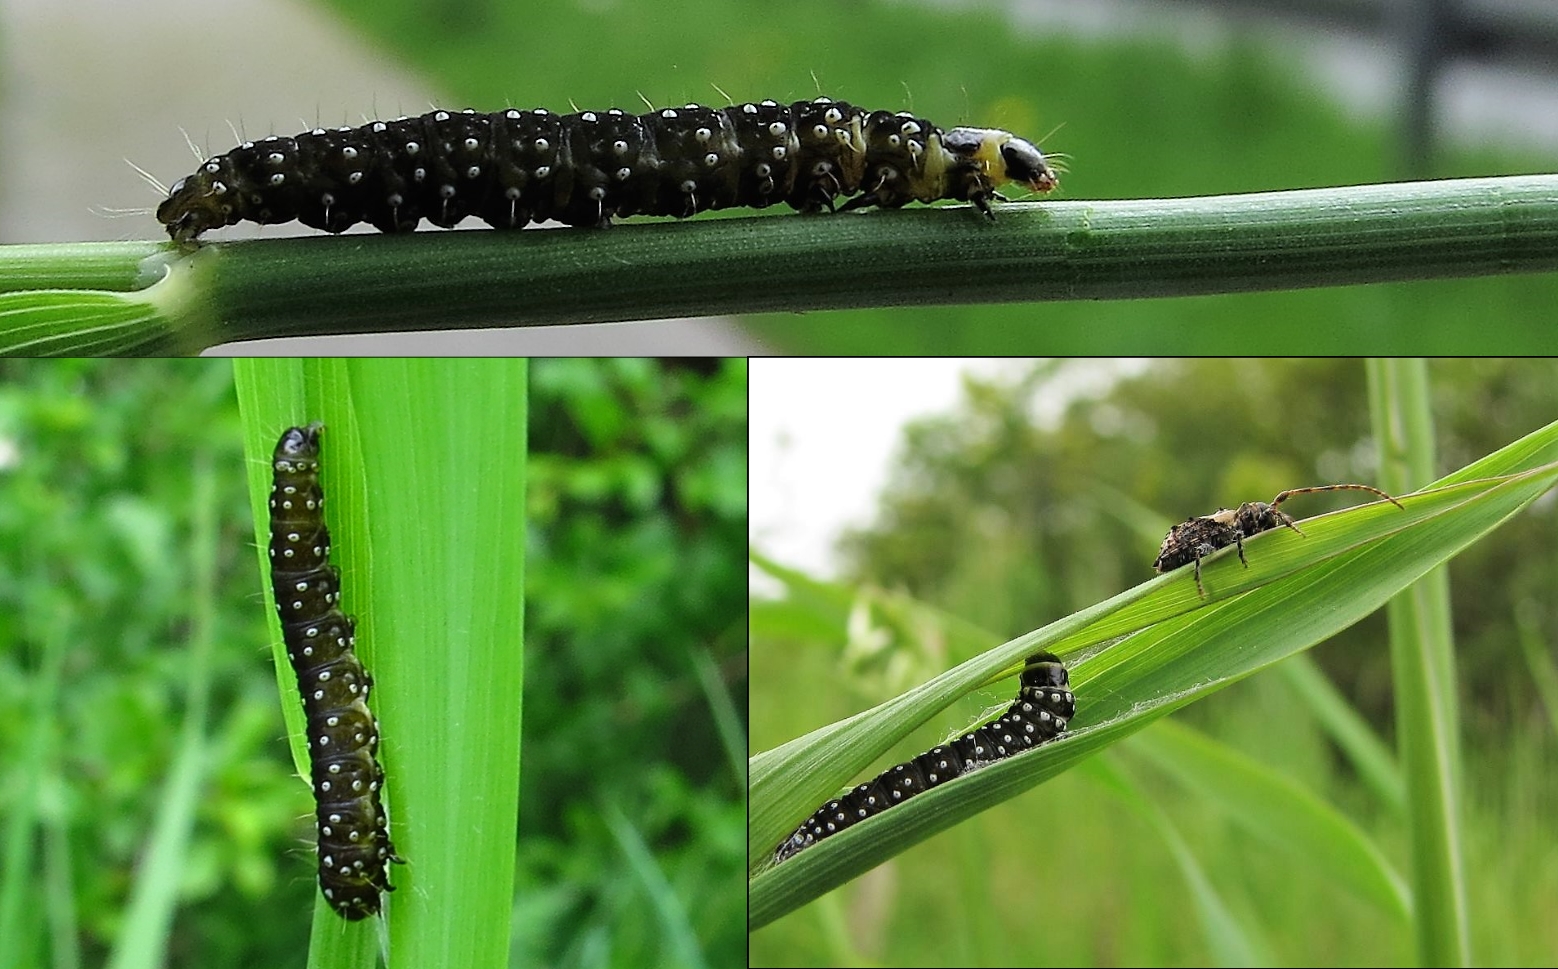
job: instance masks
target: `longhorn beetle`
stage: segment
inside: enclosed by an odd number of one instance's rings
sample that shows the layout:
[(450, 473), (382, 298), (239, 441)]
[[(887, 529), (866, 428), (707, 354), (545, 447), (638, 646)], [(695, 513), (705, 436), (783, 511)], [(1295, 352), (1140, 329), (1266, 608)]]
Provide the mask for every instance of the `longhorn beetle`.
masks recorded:
[(1210, 515), (1192, 518), (1171, 528), (1163, 542), (1153, 568), (1160, 573), (1173, 570), (1193, 561), (1195, 565), (1195, 579), (1199, 595), (1204, 599), (1206, 594), (1201, 581), (1201, 559), (1231, 544), (1237, 546), (1240, 561), (1248, 568), (1242, 544), (1244, 538), (1279, 527), (1286, 527), (1304, 536), (1292, 518), (1278, 510), (1278, 506), (1292, 496), (1307, 493), (1349, 489), (1372, 492), (1401, 508), (1400, 503), (1379, 489), (1360, 484), (1336, 484), (1286, 490), (1280, 493), (1270, 502), (1246, 502), (1233, 510), (1222, 508)]

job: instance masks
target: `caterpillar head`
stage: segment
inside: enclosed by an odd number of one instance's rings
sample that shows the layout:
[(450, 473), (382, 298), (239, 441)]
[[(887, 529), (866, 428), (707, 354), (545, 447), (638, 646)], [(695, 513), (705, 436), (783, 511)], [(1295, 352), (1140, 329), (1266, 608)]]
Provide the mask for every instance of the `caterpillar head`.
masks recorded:
[(278, 459), (284, 457), (296, 460), (309, 460), (318, 458), (320, 435), (324, 428), (323, 422), (316, 421), (302, 427), (293, 427), (284, 432), (276, 447), (276, 455)]
[(1013, 182), (1022, 184), (1035, 192), (1049, 192), (1059, 185), (1056, 175), (1037, 146), (1004, 130), (962, 127), (947, 130), (942, 137), (942, 145), (957, 157), (973, 165), (995, 185)]
[(193, 174), (181, 179), (173, 185), (168, 197), (157, 209), (156, 216), (177, 243), (188, 243), (205, 230), (237, 223), (240, 217), (235, 204), (235, 178), (226, 155), (206, 160)]
[(1021, 676), (1022, 686), (1026, 688), (1041, 688), (1052, 687), (1065, 688), (1069, 686), (1069, 678), (1067, 670), (1055, 654), (1047, 652), (1040, 652), (1027, 657)]

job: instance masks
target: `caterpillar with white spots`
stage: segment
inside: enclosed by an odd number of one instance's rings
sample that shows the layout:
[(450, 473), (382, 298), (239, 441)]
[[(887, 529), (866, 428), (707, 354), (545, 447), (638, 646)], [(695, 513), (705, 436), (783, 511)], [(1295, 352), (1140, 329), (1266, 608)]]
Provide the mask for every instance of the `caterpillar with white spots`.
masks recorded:
[(574, 226), (608, 226), (614, 217), (638, 215), (688, 217), (702, 211), (740, 206), (759, 208), (783, 202), (800, 211), (836, 210), (835, 199), (849, 197), (841, 208), (898, 208), (911, 201), (966, 200), (992, 219), (997, 186), (1012, 182), (1043, 193), (1057, 187), (1056, 171), (1036, 145), (999, 129), (956, 127), (946, 130), (906, 112), (868, 111), (841, 101), (819, 98), (785, 105), (771, 100), (714, 108), (692, 104), (635, 115), (616, 109), (559, 114), (543, 109), (511, 109), (490, 113), (445, 111), (253, 141), (205, 160), (195, 172), (177, 182), (155, 214), (175, 241), (188, 244), (207, 230), (247, 220), (269, 224), (292, 221), (334, 233), (364, 221), (386, 233), (413, 231), (423, 219), (447, 229), (472, 215), (505, 230), (551, 219)]
[(1003, 715), (953, 740), (882, 772), (877, 777), (824, 804), (775, 849), (774, 862), (781, 862), (833, 834), (962, 775), (1061, 736), (1075, 712), (1075, 698), (1069, 687), (1069, 674), (1055, 654), (1041, 652), (1027, 657), (1018, 695)]
[(274, 450), (269, 553), (273, 591), (289, 659), (296, 674), (305, 709), (318, 833), (317, 850), (321, 891), (332, 908), (346, 920), (358, 920), (380, 912), (380, 892), (393, 890), (388, 880), (387, 864), (400, 861), (389, 838), (387, 818), (379, 797), (385, 775), (376, 758), (380, 726), (366, 706), (373, 680), (355, 653), (354, 620), (340, 612), (340, 572), (329, 563), (330, 537), (323, 515), (324, 496), (319, 483), (321, 422), (285, 430)]

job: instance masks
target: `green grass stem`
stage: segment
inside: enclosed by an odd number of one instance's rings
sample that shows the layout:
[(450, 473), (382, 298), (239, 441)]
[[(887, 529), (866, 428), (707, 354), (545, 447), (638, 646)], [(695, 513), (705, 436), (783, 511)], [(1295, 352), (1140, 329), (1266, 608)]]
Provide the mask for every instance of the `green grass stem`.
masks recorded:
[[(274, 337), (464, 327), (541, 325), (818, 309), (1163, 297), (1549, 271), (1558, 268), (1558, 174), (1366, 185), (1235, 195), (1123, 200), (1051, 200), (1005, 204), (992, 224), (965, 208), (879, 212), (812, 218), (774, 215), (661, 224), (632, 223), (608, 231), (426, 232), (408, 236), (315, 237), (206, 244), (193, 253), (83, 247), (79, 259), (92, 259), (92, 271), (72, 268), (68, 247), (0, 249), (0, 292), (26, 280), (32, 289), (0, 296), (0, 353), (28, 354), (192, 352), (223, 342)], [(113, 297), (74, 287), (87, 275), (115, 283), (156, 277), (163, 259), (171, 269), (154, 287)]]
[[(1461, 826), (1462, 800), (1455, 677), (1447, 572), (1441, 567), (1428, 573), (1388, 604), (1397, 737), (1407, 788), (1418, 964), (1459, 967), (1470, 964), (1467, 900)], [(1371, 413), (1380, 460), (1379, 484), (1392, 493), (1409, 491), (1433, 478), (1435, 448), (1426, 364), (1420, 360), (1370, 360), (1367, 370)]]

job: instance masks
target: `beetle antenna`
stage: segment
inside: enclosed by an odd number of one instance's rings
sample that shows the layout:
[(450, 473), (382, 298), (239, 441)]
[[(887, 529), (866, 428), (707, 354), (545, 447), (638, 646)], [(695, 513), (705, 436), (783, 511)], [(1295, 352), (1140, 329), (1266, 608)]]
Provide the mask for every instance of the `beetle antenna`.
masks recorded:
[(1299, 494), (1337, 490), (1364, 490), (1377, 495), (1395, 505), (1399, 508), (1403, 507), (1397, 500), (1379, 489), (1370, 486), (1359, 484), (1333, 484), (1335, 485), (1317, 486), (1287, 490), (1278, 494), (1269, 505), (1274, 510), (1284, 501), (1291, 497)]

